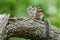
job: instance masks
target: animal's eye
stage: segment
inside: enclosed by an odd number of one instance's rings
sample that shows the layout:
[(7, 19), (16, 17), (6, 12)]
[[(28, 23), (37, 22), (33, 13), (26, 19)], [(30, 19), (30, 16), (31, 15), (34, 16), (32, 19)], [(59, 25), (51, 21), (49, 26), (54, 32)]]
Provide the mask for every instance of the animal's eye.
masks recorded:
[(31, 9), (30, 7), (29, 12)]

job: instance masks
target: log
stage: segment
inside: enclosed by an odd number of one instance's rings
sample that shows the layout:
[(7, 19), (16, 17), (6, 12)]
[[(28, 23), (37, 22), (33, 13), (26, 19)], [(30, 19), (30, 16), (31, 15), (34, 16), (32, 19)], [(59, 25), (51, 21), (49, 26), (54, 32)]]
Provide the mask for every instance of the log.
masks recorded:
[(2, 29), (5, 29), (6, 25), (7, 25), (10, 14), (0, 14), (0, 40), (3, 40), (3, 33), (6, 33), (2, 31), (4, 30)]
[[(3, 27), (3, 29), (0, 29), (1, 30), (2, 30), (2, 33), (0, 33), (0, 35), (3, 35), (1, 36), (0, 36), (0, 40), (7, 40), (11, 37), (15, 37), (24, 38), (32, 40), (46, 40), (42, 37), (44, 37), (44, 33), (46, 26), (45, 28), (44, 22), (36, 21), (32, 19), (28, 18), (16, 17), (12, 17), (14, 18), (9, 18), (9, 21), (7, 21), (8, 23), (7, 22), (6, 26)], [(60, 40), (60, 29), (54, 26), (50, 25), (49, 32), (49, 37), (48, 35), (47, 40)], [(4, 25), (4, 24), (6, 23), (2, 24)]]

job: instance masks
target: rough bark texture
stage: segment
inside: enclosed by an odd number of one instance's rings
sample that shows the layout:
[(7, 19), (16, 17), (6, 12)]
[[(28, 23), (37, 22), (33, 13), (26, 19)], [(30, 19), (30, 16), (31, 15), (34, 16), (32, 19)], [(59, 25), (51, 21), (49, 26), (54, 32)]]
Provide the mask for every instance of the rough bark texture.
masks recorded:
[(3, 33), (6, 33), (2, 31), (5, 30), (6, 25), (7, 25), (10, 14), (0, 14), (0, 40), (1, 40), (5, 39), (3, 37)]
[[(3, 22), (3, 25), (0, 24), (0, 26), (1, 27), (0, 30), (2, 30), (2, 31), (0, 31), (1, 33), (0, 33), (0, 40), (8, 40), (8, 38), (10, 38), (10, 37), (22, 37), (22, 38), (31, 39), (31, 40), (44, 40), (43, 36), (44, 36), (45, 25), (44, 25), (44, 22), (42, 23), (40, 22), (39, 21), (38, 22), (33, 20), (33, 19), (28, 19), (28, 18), (20, 18), (20, 17), (11, 18), (10, 20), (8, 16), (9, 21), (6, 20), (5, 22)], [(47, 37), (47, 40), (60, 40), (60, 30), (56, 27), (50, 25), (50, 29), (49, 29), (49, 36)], [(7, 25), (3, 27), (3, 25)], [(7, 24), (6, 21), (8, 22)], [(3, 28), (3, 29), (2, 29)]]

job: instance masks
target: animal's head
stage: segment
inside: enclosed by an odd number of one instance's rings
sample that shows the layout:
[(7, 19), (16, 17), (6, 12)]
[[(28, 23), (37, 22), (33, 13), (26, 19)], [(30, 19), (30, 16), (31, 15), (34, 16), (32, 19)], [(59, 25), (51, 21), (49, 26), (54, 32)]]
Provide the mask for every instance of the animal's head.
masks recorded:
[(33, 5), (31, 5), (27, 8), (27, 12), (30, 13), (36, 13), (37, 12), (37, 8)]

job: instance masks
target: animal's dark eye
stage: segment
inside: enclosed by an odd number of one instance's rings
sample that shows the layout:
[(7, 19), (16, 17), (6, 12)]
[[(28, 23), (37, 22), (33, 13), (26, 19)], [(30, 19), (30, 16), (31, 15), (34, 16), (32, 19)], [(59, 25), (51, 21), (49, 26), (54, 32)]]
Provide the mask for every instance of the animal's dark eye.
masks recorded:
[(32, 8), (28, 9), (31, 10), (31, 9)]

